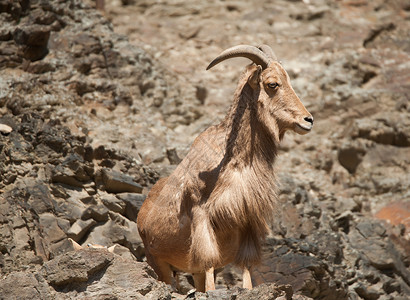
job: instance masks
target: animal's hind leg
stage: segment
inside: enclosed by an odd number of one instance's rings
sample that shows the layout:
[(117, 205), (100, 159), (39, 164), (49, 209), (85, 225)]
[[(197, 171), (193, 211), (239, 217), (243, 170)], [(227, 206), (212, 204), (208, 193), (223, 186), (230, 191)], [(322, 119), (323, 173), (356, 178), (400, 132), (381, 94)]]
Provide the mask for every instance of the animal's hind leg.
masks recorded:
[(158, 276), (158, 279), (161, 281), (165, 282), (167, 284), (171, 284), (175, 289), (176, 287), (176, 283), (170, 264), (167, 263), (163, 261), (157, 261), (157, 269), (154, 269)]
[(176, 287), (176, 282), (174, 278), (172, 268), (171, 270), (171, 265), (166, 262), (159, 259), (155, 258), (147, 251), (146, 252), (146, 256), (148, 264), (153, 268), (155, 272), (158, 276), (158, 280), (165, 282), (167, 284), (171, 284), (175, 289)]

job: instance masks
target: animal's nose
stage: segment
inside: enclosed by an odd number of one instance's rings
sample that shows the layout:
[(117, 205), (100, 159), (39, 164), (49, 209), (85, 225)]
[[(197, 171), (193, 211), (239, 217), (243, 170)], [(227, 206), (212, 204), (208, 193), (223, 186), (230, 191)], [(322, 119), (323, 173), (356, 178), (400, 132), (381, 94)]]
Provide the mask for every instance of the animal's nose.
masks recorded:
[(312, 116), (308, 116), (304, 118), (305, 121), (311, 123), (313, 125), (314, 120)]

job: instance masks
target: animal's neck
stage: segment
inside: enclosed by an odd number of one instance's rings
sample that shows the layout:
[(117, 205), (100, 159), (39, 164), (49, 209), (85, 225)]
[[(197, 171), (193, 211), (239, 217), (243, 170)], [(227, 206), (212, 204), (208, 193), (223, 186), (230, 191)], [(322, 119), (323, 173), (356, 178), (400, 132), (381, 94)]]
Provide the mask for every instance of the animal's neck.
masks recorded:
[(255, 167), (261, 164), (271, 168), (277, 153), (277, 138), (268, 132), (257, 116), (256, 99), (258, 96), (254, 90), (246, 83), (237, 89), (235, 96), (235, 100), (224, 122), (227, 128), (226, 149), (223, 165), (233, 164), (234, 169), (242, 169), (246, 167)]
[(227, 116), (222, 125), (226, 128), (226, 150), (220, 166), (220, 178), (207, 204), (211, 222), (221, 231), (234, 227), (239, 228), (244, 232), (248, 231), (257, 239), (266, 235), (276, 202), (276, 189), (273, 165), (277, 150), (275, 139), (257, 117), (256, 104), (256, 96), (249, 84), (245, 84), (237, 90), (234, 102)]

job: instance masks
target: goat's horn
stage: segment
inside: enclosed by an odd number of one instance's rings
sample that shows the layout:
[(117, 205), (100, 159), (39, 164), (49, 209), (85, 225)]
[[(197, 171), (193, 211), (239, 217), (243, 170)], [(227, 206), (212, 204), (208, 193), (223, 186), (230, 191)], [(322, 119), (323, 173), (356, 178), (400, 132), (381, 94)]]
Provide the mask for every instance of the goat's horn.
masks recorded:
[(263, 44), (256, 47), (259, 49), (267, 55), (268, 57), (269, 58), (273, 60), (277, 61), (277, 58), (274, 52), (271, 47), (265, 44)]
[(239, 45), (227, 49), (224, 51), (209, 64), (206, 70), (208, 70), (217, 64), (227, 59), (238, 57), (243, 57), (247, 58), (251, 60), (256, 64), (262, 66), (262, 69), (264, 69), (269, 65), (270, 61), (266, 54), (256, 47), (247, 45)]

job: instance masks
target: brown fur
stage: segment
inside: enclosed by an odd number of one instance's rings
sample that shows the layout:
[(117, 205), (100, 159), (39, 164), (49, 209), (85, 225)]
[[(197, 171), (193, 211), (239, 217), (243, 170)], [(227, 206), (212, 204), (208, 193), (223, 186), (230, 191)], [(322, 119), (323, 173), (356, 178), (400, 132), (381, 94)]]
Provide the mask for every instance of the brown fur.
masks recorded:
[[(277, 152), (278, 144), (287, 130), (293, 130), (301, 134), (307, 133), (296, 124), (306, 125), (304, 118), (311, 117), (292, 89), (287, 73), (278, 62), (274, 61), (264, 70), (254, 65), (248, 66), (238, 84), (232, 105), (226, 117), (220, 124), (210, 127), (197, 137), (186, 157), (169, 177), (161, 180), (152, 188), (138, 215), (138, 227), (145, 246), (148, 261), (158, 275), (160, 280), (171, 283), (172, 279), (171, 269), (175, 268), (183, 271), (202, 275), (194, 278), (203, 278), (214, 270), (230, 263), (234, 263), (244, 268), (244, 274), (250, 278), (248, 268), (259, 262), (261, 255), (261, 243), (268, 232), (271, 219), (276, 206), (275, 179), (273, 165)], [(266, 86), (270, 82), (277, 82), (280, 86), (275, 89)], [(201, 283), (196, 284), (198, 289), (203, 290), (205, 285), (202, 279)], [(248, 281), (246, 287), (252, 286)]]

